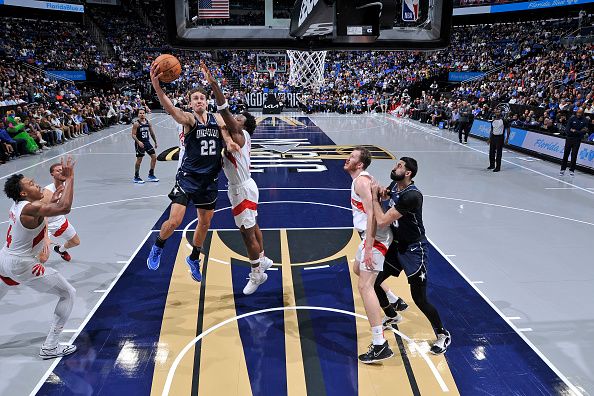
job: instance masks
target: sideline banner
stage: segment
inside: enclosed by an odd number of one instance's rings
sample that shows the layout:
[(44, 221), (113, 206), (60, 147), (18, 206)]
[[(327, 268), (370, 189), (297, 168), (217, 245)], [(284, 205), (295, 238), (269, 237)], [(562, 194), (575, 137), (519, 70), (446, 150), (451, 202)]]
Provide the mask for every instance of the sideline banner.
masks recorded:
[(469, 7), (458, 7), (453, 9), (453, 16), (471, 15), (478, 14), (488, 14), (495, 13), (512, 12), (530, 10), (558, 7), (579, 5), (593, 3), (594, 0), (538, 0), (534, 1), (528, 1), (505, 4), (488, 5)]
[(53, 11), (84, 13), (84, 6), (81, 4), (71, 4), (55, 2), (51, 2), (32, 0), (0, 0), (0, 5), (12, 6), (30, 8), (43, 9)]
[[(245, 100), (247, 107), (251, 108), (256, 107), (262, 108), (268, 96), (268, 93), (260, 92), (250, 93), (245, 95)], [(298, 107), (297, 93), (276, 93), (275, 95), (279, 101), (283, 103), (283, 108), (294, 108)]]
[(449, 72), (448, 75), (448, 81), (455, 82), (459, 82), (467, 80), (472, 78), (476, 78), (484, 76), (485, 72)]
[(60, 77), (58, 78), (63, 78), (75, 81), (86, 81), (86, 72), (83, 70), (46, 70), (46, 75), (51, 78)]
[[(508, 145), (522, 148), (536, 153), (545, 155), (562, 160), (565, 143), (565, 139), (561, 137), (539, 133), (518, 128), (512, 127)], [(589, 168), (594, 169), (594, 145), (582, 142), (579, 150), (577, 164)], [(490, 134), (490, 122), (482, 120), (475, 119), (470, 131), (471, 135), (477, 137), (488, 138)]]

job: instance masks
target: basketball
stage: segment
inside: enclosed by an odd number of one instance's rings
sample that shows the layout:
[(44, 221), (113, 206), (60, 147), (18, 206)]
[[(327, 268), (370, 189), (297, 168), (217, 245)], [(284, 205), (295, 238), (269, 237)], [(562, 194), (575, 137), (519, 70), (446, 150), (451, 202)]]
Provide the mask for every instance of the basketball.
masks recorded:
[(155, 59), (154, 64), (159, 65), (160, 72), (163, 73), (159, 79), (161, 82), (168, 83), (172, 82), (180, 76), (181, 72), (181, 65), (179, 61), (175, 56), (168, 54), (162, 54)]

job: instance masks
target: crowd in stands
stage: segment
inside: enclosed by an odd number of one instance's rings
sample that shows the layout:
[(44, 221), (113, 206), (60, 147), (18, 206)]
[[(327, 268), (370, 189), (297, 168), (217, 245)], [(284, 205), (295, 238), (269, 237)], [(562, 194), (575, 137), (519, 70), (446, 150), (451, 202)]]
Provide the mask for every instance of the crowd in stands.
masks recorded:
[[(397, 103), (391, 112), (398, 117), (409, 118), (438, 127), (456, 130), (460, 128), (469, 129), (474, 119), (491, 120), (495, 108), (499, 108), (513, 127), (559, 135), (565, 135), (567, 122), (572, 115), (580, 108), (584, 109), (584, 114), (589, 124), (589, 132), (584, 135), (585, 140), (594, 141), (594, 107), (591, 103), (585, 106), (566, 106), (556, 111), (555, 117), (551, 117), (546, 111), (520, 106), (513, 111), (513, 106), (489, 103), (471, 102), (465, 99), (452, 97), (440, 99), (428, 95), (413, 100), (405, 99)], [(466, 123), (461, 123), (461, 119)]]
[[(460, 106), (465, 102), (472, 106), (473, 117), (485, 117), (493, 107), (500, 103), (508, 104), (512, 111), (509, 115), (514, 125), (562, 133), (565, 120), (580, 106), (591, 119), (594, 105), (594, 45), (568, 43), (560, 38), (578, 35), (578, 18), (558, 20), (487, 25), (459, 26), (454, 29), (451, 46), (446, 50), (430, 52), (328, 51), (325, 63), (325, 81), (317, 92), (302, 93), (300, 106), (307, 112), (361, 113), (370, 111), (391, 112), (397, 116), (410, 117), (434, 124), (456, 125)], [(156, 29), (141, 20), (137, 9), (149, 6), (153, 26), (164, 26), (162, 3), (151, 0), (130, 0), (138, 7), (119, 7), (116, 14), (110, 6), (86, 5), (86, 11), (104, 35), (114, 55), (109, 55), (99, 50), (84, 25), (72, 22), (3, 18), (0, 27), (0, 95), (1, 144), (0, 160), (6, 160), (13, 156), (36, 152), (115, 123), (130, 121), (133, 111), (145, 105), (136, 94), (118, 94), (117, 90), (103, 91), (50, 78), (41, 70), (91, 70), (115, 83), (147, 83), (150, 64), (160, 53), (171, 52), (179, 58), (182, 65), (182, 77), (167, 86), (176, 103), (183, 104), (188, 89), (205, 84), (199, 69), (199, 60), (204, 58), (227, 94), (231, 107), (238, 110), (245, 107), (244, 95), (274, 89), (282, 100), (283, 94), (302, 90), (289, 84), (288, 73), (276, 73), (273, 85), (267, 73), (258, 71), (255, 51), (233, 51), (203, 52), (172, 50), (166, 43), (163, 29)], [(410, 98), (407, 91), (411, 86), (439, 78), (452, 71), (484, 72), (486, 76), (447, 89), (443, 83), (439, 95), (436, 87), (419, 98)], [(23, 124), (28, 136), (27, 145), (17, 142), (14, 127)], [(8, 121), (7, 109), (17, 112), (17, 104), (22, 109)]]
[(139, 108), (148, 109), (145, 102), (139, 96), (131, 97), (114, 91), (106, 92), (87, 89), (83, 92), (70, 82), (56, 80), (20, 63), (6, 62), (0, 65), (0, 92), (3, 100), (0, 104), (0, 164), (23, 155), (38, 154), (55, 146), (64, 144), (69, 141), (92, 133), (117, 123), (129, 123)]
[(70, 70), (101, 68), (104, 61), (103, 55), (99, 52), (88, 31), (79, 23), (63, 21), (51, 21), (9, 18), (2, 18), (2, 24), (0, 28), (0, 54), (47, 70), (57, 69)]

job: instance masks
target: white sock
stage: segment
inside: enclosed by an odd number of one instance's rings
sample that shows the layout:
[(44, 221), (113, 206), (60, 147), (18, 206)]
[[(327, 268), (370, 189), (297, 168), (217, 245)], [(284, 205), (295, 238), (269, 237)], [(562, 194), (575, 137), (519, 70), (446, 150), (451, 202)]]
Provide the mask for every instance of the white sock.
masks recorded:
[(261, 253), (260, 251), (259, 257), (261, 258), (265, 257), (265, 254), (263, 250)]
[(60, 244), (62, 245), (58, 245), (58, 248), (59, 252), (64, 253), (66, 250), (64, 246), (64, 244)]
[(43, 345), (44, 349), (53, 349), (58, 345), (58, 341), (59, 337), (63, 330), (63, 326), (59, 326), (57, 323), (60, 318), (56, 317), (55, 318), (50, 327), (50, 330), (46, 339)]
[(383, 330), (381, 325), (379, 326), (375, 326), (371, 328), (372, 332), (372, 343), (375, 345), (382, 345), (386, 342), (383, 336)]
[(396, 295), (390, 290), (389, 289), (386, 293), (389, 301), (391, 303), (396, 303), (399, 297)]
[[(259, 258), (255, 260), (250, 260), (251, 267), (251, 271), (259, 273), (260, 271), (260, 260)], [(257, 266), (255, 267), (253, 266), (257, 264)]]

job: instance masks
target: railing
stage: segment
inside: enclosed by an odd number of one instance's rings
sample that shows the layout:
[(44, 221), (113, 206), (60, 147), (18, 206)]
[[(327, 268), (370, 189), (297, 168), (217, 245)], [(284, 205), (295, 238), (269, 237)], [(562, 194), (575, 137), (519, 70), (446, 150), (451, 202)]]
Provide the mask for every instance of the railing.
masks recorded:
[(566, 46), (570, 46), (576, 44), (583, 44), (594, 43), (594, 35), (588, 35), (584, 36), (580, 36), (568, 37), (561, 39), (561, 41), (562, 45)]
[(54, 74), (36, 66), (31, 65), (23, 61), (22, 65), (26, 67), (36, 71), (40, 73), (45, 74), (57, 80), (65, 81), (73, 85), (76, 83), (74, 81), (59, 75)]
[(83, 17), (83, 22), (95, 40), (98, 45), (99, 49), (107, 55), (111, 57), (115, 57), (115, 53), (112, 47), (107, 41), (102, 33), (100, 29), (92, 19), (85, 14)]

